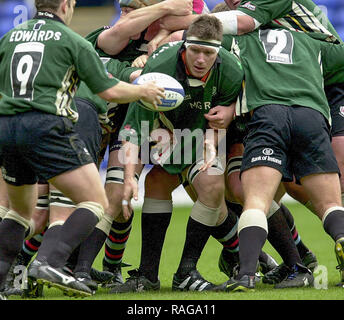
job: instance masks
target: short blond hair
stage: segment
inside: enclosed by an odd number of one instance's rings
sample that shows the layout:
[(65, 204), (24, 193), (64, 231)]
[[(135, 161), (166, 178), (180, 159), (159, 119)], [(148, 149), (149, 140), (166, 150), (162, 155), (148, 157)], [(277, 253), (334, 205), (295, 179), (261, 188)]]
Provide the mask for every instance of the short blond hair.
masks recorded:
[(226, 3), (224, 2), (220, 3), (219, 3), (216, 5), (214, 7), (211, 11), (211, 13), (215, 13), (220, 12), (229, 11), (230, 9)]
[(208, 14), (204, 14), (197, 17), (189, 27), (186, 33), (186, 37), (196, 37), (203, 40), (216, 40), (221, 42), (223, 38), (223, 28), (222, 24), (219, 19), (214, 16)]
[[(58, 9), (63, 0), (35, 0), (35, 6), (38, 12), (39, 11), (49, 10), (55, 12), (58, 10)], [(71, 0), (67, 0), (69, 7), (71, 4)]]

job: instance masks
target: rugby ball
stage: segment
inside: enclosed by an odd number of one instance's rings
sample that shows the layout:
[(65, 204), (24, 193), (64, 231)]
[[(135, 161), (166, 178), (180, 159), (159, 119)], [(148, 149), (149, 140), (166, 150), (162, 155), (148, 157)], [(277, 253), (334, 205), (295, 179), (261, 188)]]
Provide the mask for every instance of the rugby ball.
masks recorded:
[(167, 111), (172, 110), (176, 108), (183, 102), (185, 94), (184, 90), (181, 84), (177, 80), (170, 76), (166, 74), (157, 72), (153, 72), (144, 74), (135, 79), (134, 84), (143, 84), (147, 82), (155, 81), (157, 85), (164, 88), (165, 98), (161, 100), (161, 104), (158, 104), (157, 109), (151, 104), (145, 101), (141, 100), (139, 102), (141, 106), (149, 110), (154, 111)]

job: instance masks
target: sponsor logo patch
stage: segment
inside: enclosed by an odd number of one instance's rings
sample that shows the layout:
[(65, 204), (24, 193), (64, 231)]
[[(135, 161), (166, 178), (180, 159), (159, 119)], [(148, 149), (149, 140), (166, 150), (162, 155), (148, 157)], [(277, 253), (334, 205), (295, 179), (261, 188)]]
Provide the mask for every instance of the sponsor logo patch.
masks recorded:
[(344, 117), (344, 106), (340, 106), (339, 109), (339, 115), (343, 117)]
[(256, 10), (256, 6), (252, 4), (250, 3), (252, 2), (248, 2), (244, 4), (239, 7), (247, 8), (249, 10), (254, 11)]
[(265, 155), (271, 155), (275, 152), (270, 148), (266, 148), (264, 149), (263, 149), (262, 153)]

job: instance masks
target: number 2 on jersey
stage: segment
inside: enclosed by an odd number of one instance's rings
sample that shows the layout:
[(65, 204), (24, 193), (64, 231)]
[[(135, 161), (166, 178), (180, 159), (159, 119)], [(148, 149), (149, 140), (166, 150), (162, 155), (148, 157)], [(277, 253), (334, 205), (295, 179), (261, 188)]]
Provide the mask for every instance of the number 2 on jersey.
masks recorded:
[(270, 63), (293, 64), (293, 52), (294, 40), (291, 33), (286, 30), (260, 30), (259, 33), (260, 39), (263, 44), (267, 57), (266, 61)]
[(44, 51), (44, 44), (34, 42), (36, 43), (22, 43), (16, 46), (12, 57), (11, 66), (11, 80), (13, 96), (15, 98), (20, 98), (25, 99), (30, 101), (33, 100), (34, 86), (34, 82), (36, 77), (38, 73), (42, 62)]

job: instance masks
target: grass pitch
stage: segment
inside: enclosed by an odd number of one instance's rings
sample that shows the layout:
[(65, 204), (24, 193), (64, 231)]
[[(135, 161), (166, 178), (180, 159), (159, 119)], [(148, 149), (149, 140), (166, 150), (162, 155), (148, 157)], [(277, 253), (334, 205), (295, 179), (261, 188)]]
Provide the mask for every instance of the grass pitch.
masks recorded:
[[(100, 288), (94, 296), (82, 300), (82, 301), (95, 300), (116, 300), (117, 305), (124, 303), (147, 300), (171, 301), (176, 300), (180, 301), (197, 300), (221, 301), (226, 300), (344, 300), (344, 288), (335, 286), (339, 281), (339, 273), (336, 269), (337, 264), (334, 252), (334, 242), (323, 230), (320, 220), (301, 205), (289, 202), (288, 206), (294, 216), (296, 225), (302, 240), (316, 255), (320, 266), (315, 273), (315, 280), (316, 288), (292, 289), (274, 289), (272, 285), (258, 283), (254, 292), (244, 293), (172, 292), (171, 287), (173, 275), (178, 267), (184, 244), (186, 224), (191, 208), (175, 208), (166, 237), (160, 265), (160, 271), (161, 291), (148, 293), (114, 294), (108, 294), (105, 289)], [(211, 238), (208, 242), (198, 264), (198, 269), (205, 279), (218, 284), (226, 281), (227, 277), (219, 271), (217, 264), (221, 247), (218, 242)], [(133, 267), (123, 268), (123, 277), (127, 278), (127, 270), (137, 268), (140, 262), (141, 242), (141, 235), (140, 231), (141, 219), (140, 210), (136, 210), (133, 222), (133, 227), (124, 257), (124, 262), (129, 263)], [(65, 296), (60, 291), (54, 288), (49, 289), (45, 288), (43, 300), (76, 300)], [(277, 253), (267, 242), (263, 250), (269, 253), (280, 263), (281, 259)], [(100, 269), (103, 253), (102, 249), (93, 266)], [(10, 297), (10, 300), (20, 300), (20, 297)]]

